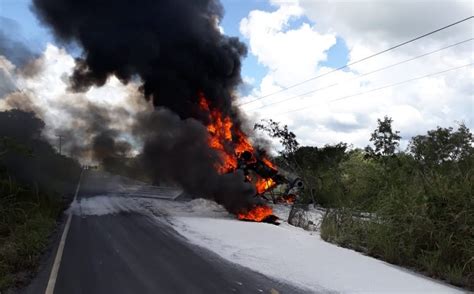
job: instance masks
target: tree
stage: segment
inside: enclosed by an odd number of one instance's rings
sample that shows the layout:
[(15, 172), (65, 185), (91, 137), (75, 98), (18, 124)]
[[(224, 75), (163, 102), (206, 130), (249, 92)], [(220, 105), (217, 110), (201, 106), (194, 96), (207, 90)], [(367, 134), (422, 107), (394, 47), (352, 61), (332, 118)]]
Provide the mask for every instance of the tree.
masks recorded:
[(300, 147), (295, 134), (288, 129), (287, 125), (281, 126), (279, 123), (272, 120), (262, 120), (262, 122), (255, 125), (254, 129), (262, 130), (269, 134), (272, 138), (278, 138), (284, 149), (279, 152), (281, 156), (276, 160), (280, 165), (288, 169), (301, 177), (305, 184), (305, 190), (303, 194), (303, 199), (310, 200), (315, 204), (315, 194), (318, 194), (319, 202), (328, 203), (332, 201), (336, 201), (336, 197), (332, 197), (337, 194), (337, 190), (339, 175), (339, 165), (344, 159), (348, 146), (344, 143), (340, 143), (333, 145), (327, 145), (321, 148), (309, 146), (304, 146)]
[(75, 186), (74, 180), (80, 172), (80, 166), (78, 162), (68, 157), (59, 155), (53, 147), (41, 136), (45, 123), (33, 113), (16, 110), (0, 112), (0, 126), (9, 126), (0, 128), (0, 172), (6, 173), (18, 182), (27, 186), (32, 185), (37, 186), (44, 191), (52, 191), (62, 193), (72, 191)]
[(413, 137), (409, 145), (409, 151), (417, 160), (425, 164), (433, 165), (434, 164), (441, 164), (447, 162), (460, 161), (474, 154), (473, 139), (473, 135), (463, 122), (461, 123), (456, 131), (451, 127), (447, 128), (438, 127), (434, 130), (428, 131), (426, 135), (420, 135)]
[(342, 186), (340, 182), (341, 174), (340, 164), (346, 159), (347, 144), (342, 142), (334, 145), (326, 145), (322, 147), (304, 146), (299, 148), (293, 155), (294, 161), (298, 163), (299, 168), (298, 173), (304, 176), (305, 186), (312, 190), (310, 196), (317, 195), (318, 203), (324, 205), (332, 205), (341, 199)]
[(297, 175), (302, 178), (308, 191), (311, 198), (314, 204), (313, 188), (309, 187), (310, 183), (310, 179), (298, 159), (295, 155), (299, 149), (299, 144), (294, 133), (289, 130), (287, 125), (281, 126), (280, 127), (280, 123), (270, 119), (268, 120), (262, 120), (261, 123), (256, 123), (254, 126), (254, 130), (260, 130), (266, 132), (270, 137), (278, 139), (283, 146), (283, 150), (279, 151), (280, 157), (279, 164), (283, 164), (287, 168)]
[(256, 123), (254, 126), (254, 130), (261, 130), (267, 132), (270, 136), (270, 137), (279, 139), (279, 140), (282, 145), (284, 149), (279, 152), (283, 157), (288, 158), (292, 154), (298, 150), (299, 144), (294, 133), (288, 130), (288, 125), (280, 126), (279, 122), (276, 122), (271, 119), (267, 120), (262, 120), (261, 123)]
[(8, 152), (7, 143), (7, 139), (5, 138), (0, 138), (0, 157), (4, 155)]
[(401, 138), (399, 135), (399, 131), (393, 131), (392, 126), (393, 119), (387, 116), (385, 116), (383, 120), (379, 119), (377, 120), (378, 126), (371, 135), (370, 141), (374, 144), (375, 150), (370, 146), (366, 146), (365, 150), (368, 157), (376, 158), (381, 157), (391, 156), (395, 155), (395, 153), (399, 146), (399, 142)]
[(9, 152), (15, 152), (19, 154), (31, 156), (31, 150), (25, 146), (16, 142), (15, 140), (9, 137), (0, 137), (0, 158), (5, 155)]

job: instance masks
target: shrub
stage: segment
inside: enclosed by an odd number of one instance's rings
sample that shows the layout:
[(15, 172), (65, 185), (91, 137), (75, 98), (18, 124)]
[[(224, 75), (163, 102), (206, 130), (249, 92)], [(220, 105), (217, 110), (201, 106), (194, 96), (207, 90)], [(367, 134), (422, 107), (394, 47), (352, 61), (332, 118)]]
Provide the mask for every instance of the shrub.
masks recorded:
[[(323, 239), (373, 255), (389, 262), (415, 268), (431, 276), (441, 278), (453, 284), (474, 289), (474, 176), (472, 144), (472, 136), (461, 127), (461, 131), (470, 143), (456, 135), (452, 135), (453, 129), (442, 129), (438, 132), (430, 131), (427, 140), (418, 135), (416, 144), (419, 155), (400, 153), (394, 156), (364, 159), (357, 153), (351, 155), (342, 165), (346, 201), (339, 208), (331, 210), (324, 218), (321, 227), (321, 235)], [(443, 140), (450, 146), (437, 145), (441, 140), (438, 135), (444, 138), (456, 137), (456, 140)], [(425, 147), (422, 142), (426, 142), (430, 148)]]

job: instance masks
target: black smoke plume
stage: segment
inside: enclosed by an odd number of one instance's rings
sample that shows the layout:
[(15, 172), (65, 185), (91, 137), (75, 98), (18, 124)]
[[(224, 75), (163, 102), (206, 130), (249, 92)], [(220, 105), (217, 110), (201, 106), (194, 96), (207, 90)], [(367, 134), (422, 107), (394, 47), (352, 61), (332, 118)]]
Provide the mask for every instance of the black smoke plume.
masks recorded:
[(144, 97), (152, 101), (156, 108), (155, 112), (147, 113), (138, 119), (136, 134), (143, 139), (144, 145), (140, 158), (155, 181), (177, 182), (191, 194), (203, 197), (212, 197), (232, 212), (247, 209), (258, 201), (253, 196), (254, 190), (239, 173), (222, 175), (216, 173), (214, 166), (221, 159), (207, 144), (207, 133), (208, 113), (203, 113), (199, 106), (200, 93), (205, 94), (211, 109), (217, 109), (227, 116), (231, 117), (236, 127), (240, 128), (241, 120), (237, 112), (232, 106), (233, 95), (241, 80), (241, 60), (247, 52), (246, 46), (236, 38), (223, 35), (217, 27), (223, 15), (223, 8), (217, 0), (143, 0), (139, 1), (121, 0), (33, 0), (33, 9), (44, 23), (50, 26), (58, 39), (66, 43), (76, 42), (83, 47), (83, 55), (76, 60), (77, 65), (71, 79), (71, 90), (84, 91), (93, 85), (99, 86), (104, 85), (110, 75), (115, 75), (124, 83), (140, 78)]
[(144, 94), (157, 106), (165, 106), (183, 118), (193, 117), (197, 115), (198, 92), (203, 91), (214, 106), (229, 113), (233, 91), (240, 82), (241, 59), (246, 53), (246, 46), (234, 37), (228, 37), (221, 34), (217, 25), (223, 14), (223, 9), (220, 3), (214, 0), (143, 0), (139, 1), (119, 0), (34, 0), (34, 9), (45, 23), (51, 26), (59, 39), (66, 42), (76, 41), (83, 47), (84, 55), (78, 61), (72, 80), (73, 88), (77, 90), (84, 90), (93, 85), (103, 86), (109, 75), (114, 74), (123, 82), (129, 81), (138, 75), (142, 79)]
[(125, 118), (129, 113), (124, 109), (116, 106), (112, 109), (108, 109), (102, 106), (92, 104), (88, 102), (81, 105), (62, 106), (62, 110), (66, 113), (72, 116), (72, 129), (65, 128), (64, 130), (58, 130), (58, 134), (64, 134), (65, 140), (65, 149), (71, 154), (83, 159), (88, 158), (102, 163), (105, 161), (109, 162), (114, 159), (128, 157), (132, 149), (132, 145), (120, 138), (120, 130), (113, 127), (113, 123), (112, 112), (120, 118)]
[(143, 137), (146, 142), (142, 155), (144, 168), (149, 172), (153, 179), (165, 182), (178, 182), (183, 188), (194, 196), (214, 199), (232, 212), (238, 212), (244, 209), (248, 209), (259, 202), (258, 198), (253, 197), (255, 193), (254, 187), (244, 182), (244, 174), (239, 172), (222, 175), (218, 174), (214, 167), (214, 163), (219, 161), (218, 153), (208, 147), (207, 138), (207, 130), (201, 123), (194, 119), (181, 120), (178, 116), (165, 109), (159, 109), (153, 112), (142, 115), (139, 119), (139, 124), (138, 135)]

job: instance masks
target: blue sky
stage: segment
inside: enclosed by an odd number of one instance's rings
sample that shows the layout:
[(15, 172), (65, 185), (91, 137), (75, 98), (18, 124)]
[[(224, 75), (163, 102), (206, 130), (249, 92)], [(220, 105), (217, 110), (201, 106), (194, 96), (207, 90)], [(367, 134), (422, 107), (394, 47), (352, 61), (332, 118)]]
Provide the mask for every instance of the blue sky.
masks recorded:
[[(272, 11), (277, 10), (277, 7), (272, 6), (267, 0), (249, 0), (245, 1), (237, 0), (221, 0), (225, 10), (225, 14), (221, 24), (226, 34), (232, 36), (237, 36), (247, 43), (247, 40), (240, 34), (239, 30), (240, 22), (243, 18), (247, 17), (250, 11), (255, 10)], [(341, 38), (338, 38), (336, 44), (328, 51), (328, 60), (321, 65), (332, 67), (339, 67), (346, 64), (348, 59), (348, 50), (344, 42)], [(259, 64), (257, 58), (253, 55), (250, 52), (243, 63), (243, 75), (255, 79), (255, 84), (259, 84), (262, 78), (266, 75), (267, 69)], [(300, 26), (305, 22), (312, 23), (307, 17), (300, 17), (302, 18), (292, 20), (288, 28), (289, 30)]]
[[(472, 50), (464, 46), (388, 70), (364, 77), (363, 81), (356, 81), (315, 93), (303, 98), (273, 105), (266, 108), (257, 108), (273, 99), (282, 101), (298, 92), (317, 88), (329, 81), (322, 79), (313, 84), (307, 83), (305, 87), (275, 95), (243, 108), (251, 117), (258, 119), (278, 114), (278, 119), (289, 126), (302, 140), (302, 144), (321, 145), (347, 140), (358, 146), (365, 146), (377, 119), (386, 114), (393, 117), (397, 128), (404, 134), (421, 133), (438, 125), (445, 126), (451, 125), (454, 120), (466, 120), (472, 126), (472, 95), (464, 90), (472, 88), (470, 76), (466, 70), (424, 80), (405, 86), (334, 103), (326, 102), (331, 98), (366, 91), (370, 85), (374, 87), (387, 85), (409, 78), (423, 75), (472, 61)], [(430, 13), (426, 13), (425, 3), (418, 1), (392, 1), (389, 12), (382, 15), (377, 12), (388, 11), (385, 1), (365, 0), (361, 1), (302, 1), (298, 5), (307, 16), (296, 16), (300, 13), (291, 14), (289, 25), (284, 27), (284, 31), (300, 29), (302, 24), (308, 23), (318, 29), (319, 24), (331, 30), (330, 35), (336, 34), (336, 44), (329, 48), (327, 60), (317, 65), (335, 68), (345, 65), (348, 60), (348, 43), (356, 56), (365, 52), (377, 52), (382, 44), (373, 36), (382, 36), (386, 44), (394, 44), (465, 17), (472, 5), (469, 1), (439, 1)], [(250, 53), (243, 62), (242, 76), (255, 80), (253, 85), (243, 85), (240, 94), (250, 99), (272, 92), (282, 85), (297, 83), (318, 70), (311, 71), (301, 60), (307, 55), (312, 55), (315, 42), (325, 42), (313, 38), (315, 34), (307, 34), (298, 39), (298, 43), (279, 52), (273, 47), (264, 47), (266, 43), (260, 42), (256, 50), (268, 65), (272, 65), (272, 72)], [(0, 56), (2, 51), (17, 54), (26, 48), (39, 55), (49, 41), (61, 48), (65, 44), (57, 44), (47, 28), (43, 27), (30, 10), (31, 0), (0, 0)], [(360, 63), (356, 72), (369, 72), (376, 66), (381, 66), (413, 56), (414, 52), (425, 52), (426, 48), (439, 48), (472, 36), (472, 23), (465, 23), (452, 30), (439, 34), (386, 54), (368, 64)], [(273, 12), (279, 9), (288, 12), (282, 5), (277, 7), (270, 4), (270, 0), (221, 0), (225, 10), (221, 25), (227, 35), (239, 37), (245, 43), (250, 42), (239, 32), (241, 20), (254, 10)], [(356, 69), (352, 68), (338, 73), (337, 79), (343, 81), (352, 79)], [(358, 129), (353, 131), (342, 130), (340, 126), (358, 122)], [(77, 56), (81, 50), (69, 44), (66, 49), (72, 56)], [(302, 77), (293, 77), (286, 72), (301, 73)], [(290, 52), (301, 48), (309, 50), (303, 53)], [(303, 111), (282, 114), (293, 108)], [(270, 76), (267, 83), (261, 83), (262, 77)], [(1, 42), (7, 34), (9, 42)], [(272, 42), (271, 33), (267, 41)], [(276, 51), (276, 57), (270, 55)], [(259, 21), (266, 21), (260, 16)], [(322, 35), (328, 32), (321, 30)]]
[[(21, 42), (27, 45), (30, 50), (37, 54), (43, 51), (48, 42), (55, 43), (54, 39), (48, 29), (42, 26), (34, 14), (30, 9), (31, 0), (0, 0), (0, 29), (13, 40)], [(244, 42), (248, 42), (239, 32), (240, 21), (249, 14), (250, 11), (254, 10), (273, 11), (277, 9), (266, 0), (249, 0), (245, 1), (237, 0), (221, 0), (225, 10), (225, 15), (221, 24), (226, 34), (232, 36), (239, 36)], [(255, 85), (258, 85), (267, 72), (266, 68), (258, 63), (257, 58), (249, 52), (247, 57), (243, 62), (243, 76), (251, 78), (255, 80)], [(338, 38), (337, 43), (328, 51), (328, 60), (323, 65), (333, 67), (338, 67), (344, 65), (347, 61), (347, 56), (348, 50), (343, 40)], [(288, 29), (299, 27), (303, 22), (307, 22), (311, 23), (307, 18), (303, 17), (298, 19), (293, 20)], [(67, 51), (76, 52), (73, 46), (69, 46)]]
[[(30, 11), (29, 7), (31, 2), (30, 0), (2, 0), (0, 3), (0, 24), (2, 24), (1, 29), (13, 39), (24, 42), (27, 45), (34, 51), (38, 53), (42, 51), (47, 42), (53, 42), (53, 38), (46, 28), (41, 25), (34, 14)], [(13, 30), (10, 26), (6, 27), (4, 26), (5, 18), (14, 21), (19, 26)]]

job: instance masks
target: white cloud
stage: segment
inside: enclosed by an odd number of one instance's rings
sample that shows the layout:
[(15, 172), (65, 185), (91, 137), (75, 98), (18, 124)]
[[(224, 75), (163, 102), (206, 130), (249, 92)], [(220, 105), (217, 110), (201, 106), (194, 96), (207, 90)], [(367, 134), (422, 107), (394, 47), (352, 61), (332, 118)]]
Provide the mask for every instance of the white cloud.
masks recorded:
[(13, 108), (18, 108), (29, 111), (33, 111), (44, 121), (46, 126), (44, 136), (51, 141), (56, 140), (56, 134), (73, 132), (74, 136), (78, 143), (87, 146), (91, 144), (88, 128), (94, 123), (86, 120), (93, 114), (87, 113), (91, 106), (109, 110), (107, 114), (110, 118), (111, 122), (108, 128), (118, 130), (123, 138), (132, 138), (131, 130), (136, 114), (149, 108), (148, 104), (138, 91), (138, 86), (137, 82), (131, 82), (127, 85), (122, 84), (115, 76), (110, 77), (103, 87), (91, 87), (86, 93), (72, 93), (68, 91), (69, 83), (69, 78), (72, 74), (75, 64), (75, 59), (64, 50), (49, 43), (42, 55), (34, 61), (37, 67), (35, 74), (24, 74), (21, 69), (17, 69), (5, 62), (0, 66), (0, 70), (6, 71), (21, 92), (14, 92), (0, 99), (0, 110), (5, 110)]
[[(271, 118), (286, 124), (296, 133), (302, 143), (320, 145), (344, 141), (361, 147), (368, 144), (370, 133), (376, 126), (376, 119), (388, 115), (394, 117), (394, 126), (407, 140), (411, 136), (422, 133), (439, 125), (444, 126), (452, 125), (457, 121), (465, 121), (469, 127), (473, 127), (474, 106), (473, 91), (474, 72), (472, 67), (462, 69), (370, 93), (333, 102), (329, 100), (368, 91), (375, 88), (474, 62), (474, 41), (373, 74), (354, 80), (358, 73), (364, 73), (473, 37), (472, 20), (460, 25), (350, 67), (350, 71), (340, 71), (243, 106), (250, 117)], [(322, 67), (321, 62), (325, 60), (327, 51), (334, 44), (335, 36), (342, 37), (350, 50), (349, 61), (354, 61), (401, 42), (463, 18), (472, 15), (473, 4), (469, 1), (377, 1), (373, 0), (357, 1), (301, 1), (286, 2), (272, 1), (279, 9), (275, 12), (252, 11), (241, 23), (241, 33), (249, 39), (251, 53), (268, 69), (267, 74), (249, 96), (241, 98), (244, 103), (270, 93), (275, 93), (287, 86), (327, 72), (332, 69)], [(288, 20), (305, 16), (309, 18), (317, 25), (305, 24), (297, 28), (288, 28)], [(322, 89), (312, 94), (294, 99), (287, 99), (315, 89)], [(300, 108), (304, 110), (288, 112)]]
[(242, 20), (240, 26), (240, 30), (243, 35), (249, 39), (251, 53), (255, 55), (260, 63), (269, 69), (270, 74), (272, 78), (272, 83), (279, 85), (286, 85), (308, 76), (313, 73), (319, 62), (326, 60), (326, 52), (331, 46), (335, 44), (336, 40), (334, 34), (322, 34), (315, 30), (314, 27), (306, 23), (295, 29), (289, 29), (290, 20), (303, 16), (303, 10), (297, 5), (286, 3), (274, 12), (267, 12), (256, 10), (251, 12), (248, 17)]
[[(347, 1), (335, 0), (322, 1), (300, 0), (300, 4), (304, 9), (307, 16), (317, 21), (322, 30), (334, 31), (343, 36), (350, 41), (361, 41), (372, 46), (382, 43), (404, 40), (422, 33), (430, 31), (459, 20), (473, 15), (474, 7), (473, 2), (468, 0), (420, 0), (416, 1), (406, 0), (369, 0), (359, 1), (351, 0)], [(428, 38), (432, 39), (441, 39), (458, 36), (470, 28), (467, 23), (464, 27), (460, 26), (454, 27), (444, 33), (433, 35)]]
[(2, 55), (0, 55), (0, 99), (10, 92), (15, 91), (14, 78), (12, 75), (15, 69), (15, 65), (7, 59)]

